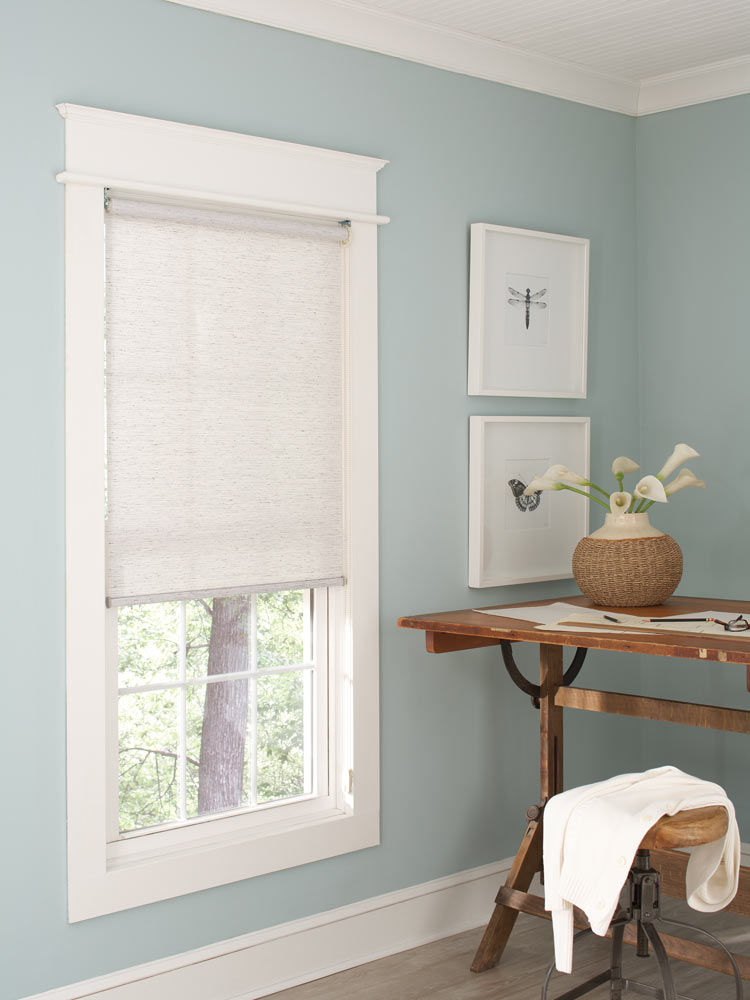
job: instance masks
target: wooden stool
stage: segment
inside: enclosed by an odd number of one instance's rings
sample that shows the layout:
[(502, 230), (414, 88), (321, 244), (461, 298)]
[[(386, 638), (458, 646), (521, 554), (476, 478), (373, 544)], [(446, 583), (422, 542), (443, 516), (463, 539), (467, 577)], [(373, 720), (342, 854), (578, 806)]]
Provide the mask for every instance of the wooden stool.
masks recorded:
[[(650, 867), (650, 850), (688, 848), (710, 843), (724, 836), (728, 828), (728, 813), (723, 807), (705, 807), (664, 817), (655, 823), (642, 840), (627, 879), (628, 891), (628, 904), (616, 913), (610, 925), (612, 932), (611, 967), (561, 995), (555, 1000), (575, 1000), (609, 981), (611, 1000), (621, 1000), (623, 993), (630, 991), (667, 1000), (691, 1000), (676, 993), (668, 957), (661, 939), (654, 925), (654, 920), (691, 929), (708, 937), (727, 955), (734, 972), (736, 1000), (743, 1000), (742, 978), (734, 958), (721, 941), (708, 932), (691, 924), (662, 917), (660, 910), (660, 873)], [(649, 942), (658, 963), (663, 989), (622, 977), (623, 938), (626, 925), (635, 921), (637, 937), (636, 952), (637, 957), (649, 957)], [(554, 960), (548, 968), (540, 1000), (547, 1000), (550, 980), (555, 968)], [(588, 929), (575, 934), (575, 940), (593, 931)]]

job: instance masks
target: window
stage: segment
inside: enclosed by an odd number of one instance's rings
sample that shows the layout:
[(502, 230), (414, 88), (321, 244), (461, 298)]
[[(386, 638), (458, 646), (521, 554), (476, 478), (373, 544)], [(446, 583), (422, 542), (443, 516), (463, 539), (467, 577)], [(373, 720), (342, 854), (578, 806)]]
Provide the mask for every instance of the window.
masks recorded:
[(112, 842), (234, 811), (260, 809), (282, 803), (299, 802), (328, 793), (327, 702), (327, 592), (298, 590), (118, 607), (110, 611), (108, 626), (115, 630), (118, 655), (117, 726), (117, 777), (110, 786), (117, 789), (117, 822), (110, 834)]
[(376, 231), (374, 178), (384, 161), (62, 104), (66, 141), (66, 245), (69, 913), (77, 920), (374, 845), (378, 842)]

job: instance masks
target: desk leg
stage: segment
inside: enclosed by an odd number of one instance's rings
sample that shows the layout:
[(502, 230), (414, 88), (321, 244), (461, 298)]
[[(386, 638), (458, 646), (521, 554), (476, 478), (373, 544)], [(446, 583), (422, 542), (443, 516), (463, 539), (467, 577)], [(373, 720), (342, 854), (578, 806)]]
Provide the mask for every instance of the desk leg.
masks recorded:
[[(542, 805), (553, 795), (563, 790), (563, 710), (554, 704), (555, 695), (561, 684), (563, 672), (561, 647), (542, 644), (540, 648), (540, 788)], [(472, 972), (483, 972), (498, 964), (514, 927), (519, 912), (497, 902), (471, 966)], [(534, 876), (542, 867), (542, 816), (530, 822), (505, 883), (505, 888), (527, 891)]]
[(540, 645), (540, 652), (540, 792), (542, 805), (554, 795), (563, 790), (563, 709), (555, 704), (555, 697), (563, 679), (563, 665), (562, 646)]

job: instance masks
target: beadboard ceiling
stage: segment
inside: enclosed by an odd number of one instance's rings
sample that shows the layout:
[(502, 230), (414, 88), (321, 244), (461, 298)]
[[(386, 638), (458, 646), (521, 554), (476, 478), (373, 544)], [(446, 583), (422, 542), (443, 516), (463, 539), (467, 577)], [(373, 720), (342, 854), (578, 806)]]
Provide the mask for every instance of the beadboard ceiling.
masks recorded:
[(750, 54), (750, 3), (746, 0), (359, 0), (359, 5), (474, 34), (555, 59), (568, 61), (601, 73), (637, 83), (659, 75), (678, 72)]
[(316, 36), (633, 115), (644, 114), (750, 92), (750, 0), (168, 0), (178, 3)]

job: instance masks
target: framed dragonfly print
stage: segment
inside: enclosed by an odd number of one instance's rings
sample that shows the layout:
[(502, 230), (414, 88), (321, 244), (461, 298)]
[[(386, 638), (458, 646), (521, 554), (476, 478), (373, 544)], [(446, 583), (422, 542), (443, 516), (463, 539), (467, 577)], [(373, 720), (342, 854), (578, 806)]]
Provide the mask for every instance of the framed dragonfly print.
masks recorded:
[(586, 393), (589, 239), (479, 223), (471, 225), (468, 393), (474, 395), (584, 398)]
[(554, 464), (563, 464), (588, 479), (589, 457), (589, 417), (559, 417), (471, 416), (470, 421), (470, 475), (469, 586), (479, 588), (572, 578), (571, 562), (573, 551), (580, 538), (588, 534), (588, 504), (579, 503), (581, 498), (570, 492), (537, 492), (528, 497), (524, 495), (527, 484)]

